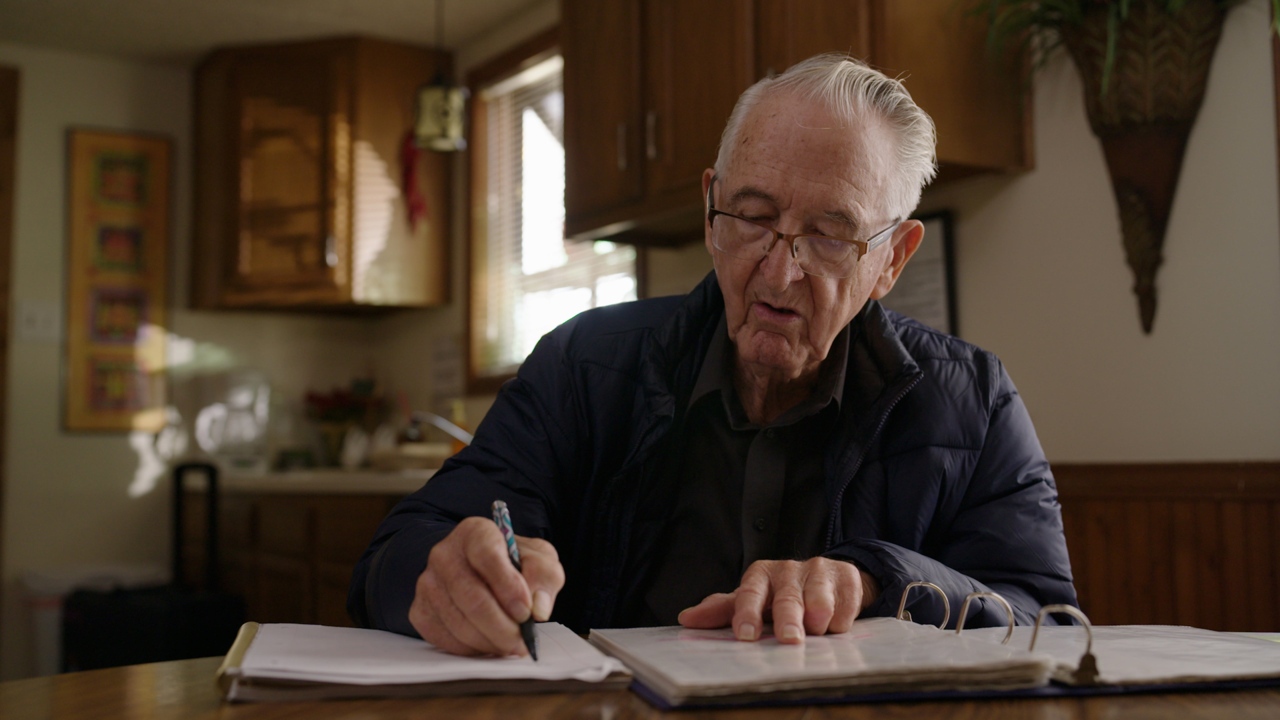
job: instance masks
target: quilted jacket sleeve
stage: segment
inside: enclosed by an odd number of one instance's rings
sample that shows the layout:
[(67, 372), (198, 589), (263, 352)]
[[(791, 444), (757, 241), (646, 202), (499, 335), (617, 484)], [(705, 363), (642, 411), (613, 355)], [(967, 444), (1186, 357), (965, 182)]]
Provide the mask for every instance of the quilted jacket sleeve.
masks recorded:
[[(865, 614), (880, 616), (895, 615), (905, 585), (921, 579), (938, 585), (949, 596), (952, 628), (967, 593), (994, 590), (1010, 602), (1018, 624), (1033, 624), (1041, 606), (1056, 603), (1076, 604), (1056, 487), (1024, 404), (1001, 366), (983, 447), (955, 515), (939, 535), (941, 539), (932, 557), (891, 543), (872, 539), (849, 539), (826, 554), (858, 563), (881, 584), (882, 594)], [(907, 606), (916, 622), (937, 624), (943, 617), (943, 605), (935, 593), (927, 589), (914, 589)], [(984, 600), (970, 608), (966, 627), (1001, 625), (1008, 622), (1003, 608), (996, 602)]]
[(430, 550), (466, 516), (490, 516), (492, 501), (502, 498), (510, 507), (516, 534), (550, 539), (566, 488), (560, 480), (573, 474), (569, 468), (575, 456), (575, 434), (563, 425), (575, 423), (573, 375), (562, 366), (568, 364), (558, 339), (571, 328), (565, 327), (543, 338), (514, 379), (505, 385), (476, 433), (474, 443), (450, 459), (425, 486), (398, 503), (383, 522), (354, 570), (348, 597), (348, 612), (358, 625), (416, 635), (408, 620), (408, 609), (413, 600), (416, 581), (425, 568)]

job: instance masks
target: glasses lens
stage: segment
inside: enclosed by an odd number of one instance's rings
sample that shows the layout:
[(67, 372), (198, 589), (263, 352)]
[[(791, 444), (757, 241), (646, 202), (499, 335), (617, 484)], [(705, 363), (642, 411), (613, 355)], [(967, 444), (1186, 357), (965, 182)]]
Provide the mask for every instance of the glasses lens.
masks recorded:
[(719, 215), (714, 219), (712, 229), (712, 239), (715, 247), (726, 254), (740, 259), (757, 260), (765, 256), (774, 238), (772, 231), (764, 227), (730, 215)]
[(840, 278), (852, 276), (858, 259), (855, 247), (850, 243), (835, 239), (818, 236), (801, 236), (796, 238), (798, 262), (802, 270), (810, 274), (830, 278)]

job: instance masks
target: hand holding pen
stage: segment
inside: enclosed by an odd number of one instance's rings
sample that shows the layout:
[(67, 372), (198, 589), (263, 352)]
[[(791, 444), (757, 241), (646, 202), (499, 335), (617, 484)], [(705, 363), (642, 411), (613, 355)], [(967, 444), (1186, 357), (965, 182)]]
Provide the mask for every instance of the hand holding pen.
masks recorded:
[[(523, 571), (515, 535), (508, 509), (504, 501), (497, 500), (492, 503), (493, 519), (504, 539), (512, 565), (519, 572)], [(520, 623), (521, 637), (532, 659), (537, 661), (537, 642), (533, 617), (532, 614)]]
[(409, 610), (409, 622), (425, 640), (448, 652), (461, 655), (523, 655), (530, 650), (521, 636), (520, 623), (531, 620), (544, 621), (549, 619), (555, 598), (564, 584), (564, 572), (554, 547), (543, 539), (513, 536), (521, 562), (520, 570), (513, 565), (507, 543), (494, 520), (483, 517), (471, 517), (465, 519), (431, 550), (426, 569), (417, 580), (414, 599)]

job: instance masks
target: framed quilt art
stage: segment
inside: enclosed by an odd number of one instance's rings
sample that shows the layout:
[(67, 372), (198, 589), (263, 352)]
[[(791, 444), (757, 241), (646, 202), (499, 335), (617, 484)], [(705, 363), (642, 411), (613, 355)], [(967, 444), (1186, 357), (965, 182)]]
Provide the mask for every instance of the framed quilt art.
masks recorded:
[(141, 134), (72, 128), (68, 136), (68, 262), (64, 388), (64, 426), (66, 430), (157, 431), (163, 427), (166, 398), (167, 256), (170, 227), (171, 142), (167, 138)]

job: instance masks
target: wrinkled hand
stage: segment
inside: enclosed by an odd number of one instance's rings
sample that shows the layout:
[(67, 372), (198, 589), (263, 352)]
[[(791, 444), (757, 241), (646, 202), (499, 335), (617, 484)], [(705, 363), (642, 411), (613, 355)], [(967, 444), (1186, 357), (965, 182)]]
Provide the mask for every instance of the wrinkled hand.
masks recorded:
[(875, 600), (880, 593), (876, 581), (852, 563), (820, 557), (804, 561), (757, 561), (746, 570), (737, 589), (731, 593), (714, 594), (680, 614), (679, 621), (684, 627), (705, 629), (731, 626), (738, 640), (753, 641), (759, 639), (762, 627), (771, 614), (775, 635), (781, 643), (793, 644), (802, 643), (806, 632), (811, 635), (847, 632), (858, 615)]
[(526, 655), (528, 651), (521, 638), (518, 625), (532, 615), (536, 621), (546, 621), (550, 616), (555, 598), (564, 583), (564, 572), (555, 549), (548, 541), (516, 536), (523, 573), (517, 572), (509, 557), (504, 539), (493, 520), (472, 516), (464, 520), (431, 550), (426, 570), (417, 579), (414, 599), (409, 611), (409, 620), (424, 640), (448, 652), (460, 655)]

